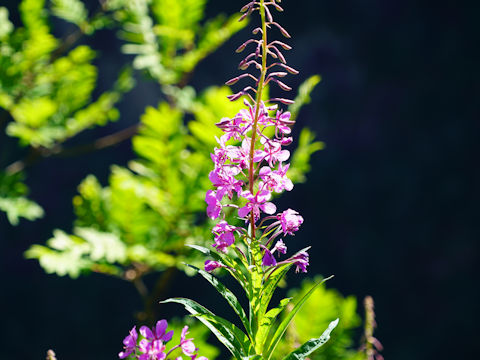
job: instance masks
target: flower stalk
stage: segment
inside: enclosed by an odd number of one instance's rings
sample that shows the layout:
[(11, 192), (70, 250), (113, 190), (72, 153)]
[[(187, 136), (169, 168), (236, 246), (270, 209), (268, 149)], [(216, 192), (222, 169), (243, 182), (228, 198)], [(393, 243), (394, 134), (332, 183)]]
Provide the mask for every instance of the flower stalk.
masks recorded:
[[(291, 305), (291, 311), (281, 321), (276, 323), (279, 314), (286, 309), (291, 299), (284, 299), (275, 307), (270, 305), (273, 294), (281, 280), (293, 266), (297, 272), (307, 272), (309, 261), (309, 246), (288, 257), (286, 238), (295, 234), (303, 223), (303, 218), (297, 211), (290, 209), (278, 212), (275, 204), (271, 202), (272, 194), (293, 190), (293, 184), (288, 175), (290, 152), (282, 148), (292, 143), (291, 127), (294, 123), (289, 112), (279, 109), (279, 104), (292, 104), (293, 100), (278, 97), (264, 101), (265, 87), (274, 84), (284, 91), (292, 90), (283, 80), (287, 73), (297, 74), (296, 70), (287, 65), (282, 51), (291, 50), (290, 46), (278, 40), (268, 41), (267, 32), (274, 27), (285, 37), (290, 37), (287, 31), (275, 21), (271, 10), (283, 11), (279, 4), (281, 0), (252, 0), (242, 8), (241, 21), (258, 10), (261, 25), (251, 32), (259, 38), (246, 40), (236, 51), (240, 53), (249, 47), (255, 47), (239, 64), (239, 69), (246, 72), (226, 82), (230, 86), (235, 86), (241, 80), (253, 80), (254, 83), (227, 97), (231, 102), (242, 98), (245, 105), (233, 118), (224, 117), (216, 124), (223, 132), (211, 156), (214, 166), (209, 176), (214, 189), (208, 190), (205, 197), (208, 218), (218, 221), (212, 228), (213, 242), (211, 249), (190, 245), (208, 256), (203, 269), (190, 266), (208, 281), (229, 304), (241, 320), (243, 330), (192, 300), (183, 298), (174, 298), (163, 301), (182, 304), (186, 310), (207, 326), (228, 349), (235, 359), (270, 360), (292, 319), (319, 283)], [(224, 269), (242, 286), (248, 300), (248, 308), (246, 312), (233, 293), (211, 274), (218, 269)], [(338, 322), (334, 320), (320, 337), (312, 339), (287, 356), (285, 360), (304, 359), (328, 340), (330, 333)], [(165, 352), (162, 343), (152, 350)], [(134, 349), (126, 339), (126, 352)], [(255, 75), (248, 72), (249, 68), (261, 72)], [(234, 225), (240, 219), (244, 225)]]

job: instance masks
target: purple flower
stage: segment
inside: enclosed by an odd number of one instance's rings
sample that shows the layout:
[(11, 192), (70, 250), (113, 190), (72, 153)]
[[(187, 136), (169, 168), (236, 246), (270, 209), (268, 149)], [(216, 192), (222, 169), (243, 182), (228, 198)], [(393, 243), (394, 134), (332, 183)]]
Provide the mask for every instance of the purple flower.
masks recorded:
[(213, 246), (217, 248), (219, 251), (226, 252), (226, 248), (233, 244), (235, 240), (233, 232), (235, 231), (236, 227), (228, 224), (224, 219), (217, 224), (213, 227), (212, 231), (215, 235), (215, 243)]
[(166, 358), (166, 355), (164, 351), (166, 347), (161, 340), (155, 340), (151, 341), (144, 339), (140, 341), (139, 347), (139, 351), (143, 354), (138, 355), (138, 360), (162, 360)]
[(276, 130), (282, 133), (283, 134), (290, 134), (291, 132), (289, 125), (293, 125), (294, 121), (290, 120), (291, 113), (289, 112), (282, 113), (280, 109), (276, 114), (276, 119), (275, 117), (274, 121), (276, 128)]
[(243, 218), (247, 216), (252, 210), (253, 212), (255, 221), (259, 220), (260, 214), (260, 210), (268, 214), (273, 214), (276, 210), (276, 206), (272, 203), (267, 201), (271, 198), (271, 192), (264, 190), (262, 190), (253, 195), (248, 191), (240, 192), (240, 196), (248, 200), (248, 203), (243, 207), (238, 210), (239, 217)]
[(161, 340), (165, 343), (171, 340), (173, 335), (173, 330), (166, 333), (165, 332), (168, 326), (168, 324), (166, 320), (161, 320), (157, 322), (155, 327), (151, 329), (143, 325), (140, 329), (140, 334), (149, 340)]
[(214, 154), (210, 154), (211, 158), (215, 165), (215, 168), (219, 168), (223, 166), (225, 163), (227, 159), (227, 152), (226, 147), (221, 147), (223, 148), (215, 148), (214, 150)]
[(242, 188), (243, 182), (234, 178), (240, 172), (239, 168), (232, 166), (226, 166), (226, 165), (221, 168), (216, 168), (209, 173), (209, 178), (215, 187), (217, 187), (217, 198), (221, 199), (226, 193), (230, 199), (232, 199), (234, 190), (236, 192), (241, 192)]
[(277, 192), (278, 194), (284, 190), (291, 191), (293, 188), (293, 184), (291, 180), (287, 178), (286, 173), (288, 171), (290, 163), (284, 167), (280, 162), (278, 170), (273, 170), (267, 166), (262, 167), (259, 172), (259, 176), (263, 181), (268, 190)]
[(272, 140), (265, 140), (265, 138), (262, 138), (261, 141), (264, 145), (264, 150), (258, 153), (258, 157), (264, 158), (268, 162), (270, 167), (273, 167), (276, 162), (278, 161), (282, 162), (287, 160), (290, 156), (290, 152), (287, 150), (282, 150), (279, 142)]
[(213, 220), (218, 218), (222, 209), (222, 205), (218, 199), (217, 196), (216, 192), (212, 190), (208, 190), (206, 194), (205, 200), (207, 204), (207, 215)]
[(287, 261), (292, 263), (297, 266), (295, 271), (297, 272), (301, 271), (305, 273), (307, 272), (307, 269), (306, 269), (309, 264), (309, 254), (305, 251), (301, 251), (288, 260)]
[(243, 122), (242, 117), (237, 114), (237, 116), (231, 119), (229, 118), (222, 118), (220, 122), (215, 124), (226, 133), (221, 137), (221, 141), (224, 143), (228, 141), (229, 139), (233, 138), (236, 140), (241, 140), (242, 130), (240, 126)]
[(287, 247), (281, 238), (275, 245), (272, 251), (272, 254), (275, 250), (282, 254), (286, 254), (287, 250)]
[[(165, 343), (169, 342), (172, 339), (173, 331), (166, 332), (168, 325), (167, 320), (159, 320), (155, 327), (151, 329), (145, 326), (141, 326), (140, 333), (144, 337), (137, 346), (138, 335), (134, 326), (129, 334), (124, 340), (124, 352), (119, 353), (119, 357), (123, 359), (135, 352), (133, 358), (140, 360), (165, 360), (170, 353), (176, 349), (181, 348), (184, 354), (188, 356), (193, 360), (197, 357), (196, 351), (198, 350), (195, 346), (191, 338), (187, 339), (186, 336), (188, 328), (186, 325), (182, 330), (180, 344), (173, 346), (167, 353)], [(198, 358), (198, 360), (209, 360), (203, 356)], [(182, 359), (180, 357), (176, 359)]]
[[(249, 158), (251, 142), (251, 139), (245, 137), (240, 147), (236, 146), (230, 145), (226, 147), (226, 155), (233, 163), (238, 164), (239, 169), (247, 169), (249, 165)], [(254, 155), (254, 162), (260, 162), (263, 158), (262, 152), (259, 150), (255, 150)]]
[(293, 141), (293, 138), (291, 137), (283, 137), (280, 141), (281, 145), (284, 146), (290, 145)]
[(185, 326), (182, 330), (181, 334), (181, 338), (180, 345), (182, 350), (185, 355), (189, 356), (193, 356), (194, 352), (198, 350), (195, 346), (191, 338), (190, 339), (186, 339), (186, 335), (188, 334), (188, 326)]
[(205, 271), (209, 272), (209, 273), (218, 268), (225, 267), (227, 267), (219, 262), (210, 260), (206, 260), (204, 266)]
[(123, 359), (127, 357), (133, 352), (134, 352), (137, 344), (138, 335), (136, 330), (136, 326), (135, 326), (129, 331), (129, 335), (125, 337), (123, 341), (124, 347), (124, 351), (120, 352), (118, 355), (120, 359)]
[[(240, 110), (237, 116), (241, 116), (243, 119), (246, 125), (245, 129), (244, 130), (244, 134), (251, 127), (254, 121), (256, 109), (256, 106), (249, 106), (249, 108)], [(258, 119), (257, 123), (260, 125), (270, 125), (267, 108), (265, 106), (263, 102), (261, 102), (259, 110)]]
[(275, 258), (271, 252), (266, 248), (264, 248), (264, 255), (262, 259), (262, 265), (265, 266), (273, 266), (277, 265), (277, 262)]
[(298, 212), (295, 211), (291, 209), (287, 209), (287, 210), (277, 215), (277, 219), (280, 220), (283, 231), (285, 235), (288, 234), (293, 235), (294, 232), (298, 230), (300, 226), (303, 222), (304, 221), (302, 216), (298, 215)]

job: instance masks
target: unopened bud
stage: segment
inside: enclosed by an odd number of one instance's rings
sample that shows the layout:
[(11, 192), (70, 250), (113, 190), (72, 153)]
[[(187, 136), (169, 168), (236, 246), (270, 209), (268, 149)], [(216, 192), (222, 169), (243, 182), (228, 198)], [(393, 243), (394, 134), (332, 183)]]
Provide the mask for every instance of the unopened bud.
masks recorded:
[(246, 47), (246, 43), (243, 43), (243, 44), (239, 46), (236, 50), (237, 53), (239, 53), (243, 51)]
[(286, 91), (289, 91), (293, 89), (287, 85), (279, 80), (275, 79), (273, 80), (278, 84), (280, 88)]
[(281, 66), (290, 73), (296, 75), (300, 72), (295, 69), (285, 64), (280, 64), (280, 66)]
[(238, 93), (231, 95), (227, 96), (227, 97), (230, 101), (234, 101), (240, 98), (243, 94), (243, 92), (238, 92)]
[(294, 104), (294, 101), (289, 99), (283, 98), (273, 98), (268, 101), (270, 102), (279, 102), (283, 104), (288, 105)]
[(226, 82), (224, 83), (229, 86), (233, 85), (239, 81), (240, 77), (237, 77), (233, 78), (229, 80)]
[(276, 22), (272, 22), (271, 24), (275, 25), (280, 31), (284, 37), (285, 36), (287, 38), (291, 38), (290, 34), (279, 24)]

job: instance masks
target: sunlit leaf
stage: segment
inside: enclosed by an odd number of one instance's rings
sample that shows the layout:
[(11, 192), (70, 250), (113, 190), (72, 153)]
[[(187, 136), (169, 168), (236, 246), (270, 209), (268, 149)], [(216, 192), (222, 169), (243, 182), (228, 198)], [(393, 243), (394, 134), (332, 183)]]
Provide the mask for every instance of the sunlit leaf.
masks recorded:
[(328, 327), (319, 338), (309, 340), (297, 349), (284, 358), (284, 360), (302, 360), (306, 359), (309, 355), (322, 346), (330, 339), (330, 334), (338, 324), (339, 320), (338, 318), (330, 323)]

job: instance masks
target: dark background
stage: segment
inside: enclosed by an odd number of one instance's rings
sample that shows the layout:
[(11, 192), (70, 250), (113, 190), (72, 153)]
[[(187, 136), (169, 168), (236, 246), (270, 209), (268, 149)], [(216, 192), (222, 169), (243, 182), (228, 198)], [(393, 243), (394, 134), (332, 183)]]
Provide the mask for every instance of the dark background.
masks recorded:
[[(288, 82), (296, 86), (309, 75), (320, 73), (324, 79), (312, 95), (313, 102), (302, 110), (296, 127), (310, 126), (328, 147), (314, 156), (308, 182), (282, 198), (280, 207), (288, 206), (300, 211), (306, 220), (295, 239), (301, 244), (313, 244), (310, 272), (337, 275), (329, 284), (345, 294), (372, 295), (376, 302), (378, 329), (376, 334), (385, 347), (383, 354), (387, 360), (473, 359), (477, 353), (479, 303), (478, 282), (474, 277), (478, 261), (478, 191), (479, 69), (479, 7), (458, 2), (409, 0), (316, 0), (292, 1), (284, 0), (285, 13), (277, 18), (291, 33), (294, 50), (288, 54), (289, 64), (301, 70), (301, 74)], [(4, 214), (0, 214), (1, 336), (2, 358), (42, 359), (47, 348), (53, 347), (61, 360), (92, 359), (115, 359), (123, 338), (133, 322), (132, 315), (141, 305), (133, 288), (121, 281), (95, 275), (74, 280), (45, 275), (36, 262), (24, 260), (22, 253), (32, 244), (45, 242), (55, 227), (70, 231), (73, 218), (71, 200), (80, 181), (89, 173), (97, 175), (105, 186), (111, 163), (123, 165), (134, 156), (128, 141), (114, 148), (73, 159), (48, 159), (29, 169), (27, 182), (31, 189), (31, 197), (45, 208), (47, 216), (35, 222), (22, 221), (19, 227), (10, 227)], [(84, 143), (96, 137), (108, 134), (137, 122), (146, 105), (157, 105), (160, 89), (139, 77), (139, 83), (120, 105), (122, 119), (117, 123), (82, 134), (70, 144)], [(239, 57), (233, 50), (250, 35), (243, 31), (199, 66), (191, 82), (198, 91), (210, 85), (220, 85), (234, 74)], [(99, 50), (100, 92), (110, 87), (118, 70), (129, 58), (120, 54), (118, 41), (112, 31), (101, 31), (92, 38), (81, 40)], [(188, 295), (200, 301), (215, 294), (200, 290), (195, 280), (179, 276), (171, 295)], [(210, 17), (220, 12), (231, 13), (243, 6), (243, 1), (209, 0), (208, 11)], [(14, 140), (1, 135), (3, 167), (20, 156)], [(73, 30), (63, 22), (54, 21), (56, 35), (61, 36)], [(17, 1), (4, 1), (15, 20)]]

